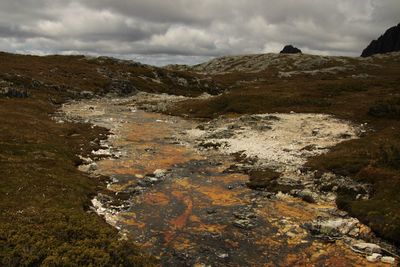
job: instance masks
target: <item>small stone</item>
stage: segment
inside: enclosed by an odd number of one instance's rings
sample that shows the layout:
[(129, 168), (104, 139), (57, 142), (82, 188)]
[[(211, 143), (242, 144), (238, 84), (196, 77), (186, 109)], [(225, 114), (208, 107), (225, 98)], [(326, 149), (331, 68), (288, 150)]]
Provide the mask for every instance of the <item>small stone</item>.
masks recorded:
[(225, 253), (220, 253), (216, 255), (219, 256), (217, 257), (224, 259), (224, 258), (228, 258), (229, 256), (229, 254)]
[(217, 213), (217, 210), (214, 208), (209, 208), (206, 210), (207, 214), (213, 214)]
[(381, 258), (381, 262), (391, 264), (395, 264), (395, 258), (387, 256)]
[(233, 225), (239, 228), (244, 229), (250, 229), (255, 226), (252, 224), (251, 224), (250, 220), (246, 219), (238, 219), (233, 222)]
[(315, 203), (317, 198), (318, 198), (317, 194), (313, 193), (310, 189), (305, 189), (301, 191), (296, 194), (303, 200), (309, 203)]
[(291, 238), (292, 238), (296, 237), (297, 234), (292, 232), (287, 232), (286, 235)]
[(156, 176), (154, 177), (161, 178), (165, 176), (167, 171), (163, 169), (158, 169), (156, 170), (152, 173)]
[(382, 255), (377, 253), (373, 253), (372, 255), (366, 257), (366, 259), (370, 262), (375, 262), (379, 261), (382, 257)]
[(318, 130), (320, 129), (316, 129), (312, 130), (312, 135), (314, 136), (318, 135), (320, 131)]
[(158, 179), (154, 177), (148, 177), (149, 182), (153, 183), (157, 183), (158, 181)]

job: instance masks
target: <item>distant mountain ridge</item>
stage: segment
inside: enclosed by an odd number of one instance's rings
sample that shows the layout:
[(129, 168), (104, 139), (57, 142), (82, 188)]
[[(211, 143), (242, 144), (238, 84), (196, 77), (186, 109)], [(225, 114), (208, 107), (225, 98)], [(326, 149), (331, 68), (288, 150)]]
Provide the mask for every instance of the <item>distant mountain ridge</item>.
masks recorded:
[(302, 74), (309, 75), (314, 75), (324, 73), (332, 74), (343, 73), (347, 73), (353, 71), (361, 66), (369, 66), (371, 62), (381, 58), (387, 58), (387, 60), (394, 60), (400, 57), (400, 52), (395, 52), (382, 55), (377, 55), (367, 59), (359, 57), (326, 56), (305, 54), (274, 54), (276, 53), (240, 55), (219, 57), (203, 63), (192, 66), (184, 65), (168, 65), (163, 68), (172, 71), (180, 71), (200, 74), (203, 75), (220, 75), (232, 73), (245, 73), (274, 72), (281, 76), (290, 76)]
[(400, 22), (398, 25), (390, 28), (381, 36), (376, 40), (373, 40), (363, 51), (361, 55), (361, 57), (366, 57), (371, 56), (375, 54), (387, 53), (390, 52), (400, 51)]

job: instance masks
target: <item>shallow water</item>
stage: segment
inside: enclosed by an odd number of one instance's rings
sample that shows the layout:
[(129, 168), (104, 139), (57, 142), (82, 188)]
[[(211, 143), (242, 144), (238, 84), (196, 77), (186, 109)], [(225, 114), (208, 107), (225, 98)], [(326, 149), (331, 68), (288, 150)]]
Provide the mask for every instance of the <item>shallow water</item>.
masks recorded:
[(71, 103), (62, 109), (69, 116), (75, 116), (97, 125), (109, 128), (116, 134), (109, 139), (113, 148), (119, 151), (122, 157), (98, 160), (95, 175), (104, 175), (112, 177), (114, 182), (108, 188), (118, 194), (136, 186), (140, 180), (159, 169), (167, 170), (165, 176), (152, 186), (145, 186), (139, 195), (136, 191), (128, 196), (130, 206), (115, 214), (108, 214), (111, 223), (120, 229), (129, 233), (133, 241), (160, 259), (163, 266), (316, 266), (366, 266), (370, 264), (361, 256), (354, 253), (341, 241), (330, 243), (312, 237), (302, 225), (335, 208), (332, 204), (311, 204), (285, 195), (270, 198), (264, 193), (251, 190), (245, 186), (248, 176), (238, 173), (224, 172), (234, 161), (231, 156), (213, 152), (199, 152), (184, 135), (185, 131), (194, 128), (198, 123), (189, 120), (136, 110), (134, 104), (126, 100), (110, 100), (105, 99)]

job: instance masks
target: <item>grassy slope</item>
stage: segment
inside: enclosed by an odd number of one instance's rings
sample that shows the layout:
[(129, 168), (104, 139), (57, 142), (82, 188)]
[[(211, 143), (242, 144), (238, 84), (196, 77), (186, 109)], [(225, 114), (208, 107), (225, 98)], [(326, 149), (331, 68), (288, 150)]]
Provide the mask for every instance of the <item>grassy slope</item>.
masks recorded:
[(75, 154), (80, 152), (81, 147), (87, 152), (94, 147), (80, 145), (87, 144), (101, 134), (105, 134), (104, 130), (99, 128), (91, 129), (88, 125), (70, 124), (55, 124), (48, 115), (55, 110), (47, 100), (48, 94), (34, 92), (32, 97), (27, 99), (0, 99), (0, 211), (0, 265), (4, 266), (67, 265), (71, 266), (88, 265), (103, 266), (117, 264), (129, 265), (134, 264), (140, 265), (153, 262), (149, 257), (140, 255), (137, 248), (118, 240), (118, 233), (97, 216), (86, 212), (89, 197), (101, 185), (101, 181), (96, 181), (78, 172), (75, 166), (77, 162)]
[[(339, 144), (328, 154), (308, 160), (308, 168), (324, 171), (332, 171), (338, 174), (349, 175), (355, 179), (372, 183), (374, 187), (374, 192), (370, 200), (366, 201), (355, 200), (351, 192), (341, 191), (338, 200), (339, 206), (347, 210), (352, 214), (371, 226), (378, 234), (400, 246), (400, 195), (398, 191), (400, 187), (400, 66), (399, 60), (381, 59), (375, 59), (374, 64), (382, 65), (382, 68), (372, 68), (360, 66), (346, 75), (319, 75), (313, 76), (301, 75), (285, 79), (279, 79), (276, 74), (278, 70), (271, 69), (258, 73), (233, 73), (217, 75), (213, 78), (226, 87), (232, 87), (230, 91), (216, 98), (204, 100), (190, 100), (182, 103), (169, 112), (177, 115), (186, 114), (192, 117), (213, 118), (223, 114), (243, 114), (275, 112), (300, 112), (327, 113), (359, 123), (366, 123), (374, 130), (369, 132), (363, 138)], [(359, 73), (367, 73), (372, 76), (365, 79), (354, 79), (348, 76)], [(252, 81), (254, 82), (237, 84), (237, 81)], [(257, 78), (265, 81), (253, 81)]]

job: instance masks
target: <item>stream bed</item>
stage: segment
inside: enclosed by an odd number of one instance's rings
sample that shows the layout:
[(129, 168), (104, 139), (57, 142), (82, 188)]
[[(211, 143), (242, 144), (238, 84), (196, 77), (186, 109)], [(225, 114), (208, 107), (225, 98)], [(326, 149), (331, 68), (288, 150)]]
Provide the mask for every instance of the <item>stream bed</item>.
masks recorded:
[[(83, 158), (85, 164), (79, 167), (95, 177), (100, 175), (110, 177), (107, 193), (101, 193), (92, 201), (94, 209), (128, 238), (159, 259), (163, 266), (355, 266), (382, 265), (382, 263), (372, 263), (366, 260), (365, 255), (353, 252), (346, 239), (327, 240), (316, 237), (310, 233), (309, 223), (318, 220), (337, 218), (348, 218), (335, 207), (333, 196), (316, 196), (317, 201), (306, 202), (300, 198), (285, 194), (251, 190), (246, 184), (249, 179), (248, 175), (230, 168), (237, 164), (234, 152), (240, 152), (242, 145), (239, 141), (249, 142), (254, 151), (259, 145), (262, 153), (258, 158), (270, 167), (277, 165), (277, 159), (268, 165), (268, 154), (260, 139), (255, 139), (256, 144), (251, 144), (252, 133), (247, 133), (245, 125), (226, 149), (199, 149), (200, 136), (206, 134), (207, 129), (199, 126), (202, 122), (150, 112), (139, 109), (135, 98), (117, 99), (105, 98), (68, 103), (62, 110), (66, 119), (85, 122), (108, 128), (112, 133), (99, 151), (93, 151), (92, 158)], [(302, 162), (294, 144), (281, 148), (288, 153), (289, 168), (278, 170), (286, 174), (286, 180), (302, 175), (295, 167)], [(327, 147), (316, 147), (323, 153), (330, 146), (353, 135), (351, 126), (342, 125), (344, 130), (339, 141), (329, 142), (322, 138)], [(370, 230), (355, 220), (357, 237)], [(234, 124), (228, 117), (210, 130)], [(315, 141), (311, 138), (321, 133), (313, 132), (301, 146), (307, 147)], [(210, 140), (218, 139), (229, 144), (230, 134), (223, 136), (213, 136)], [(271, 155), (279, 155), (281, 144), (267, 143), (276, 150)], [(257, 133), (280, 128), (271, 122), (268, 128), (259, 129)], [(279, 140), (279, 133), (267, 140)], [(311, 119), (311, 115), (303, 118), (305, 123)], [(284, 115), (278, 118), (288, 121)], [(317, 116), (321, 121), (326, 118)], [(238, 151), (232, 151), (236, 145)], [(321, 123), (320, 132), (324, 130)], [(338, 124), (332, 128), (339, 129)]]

